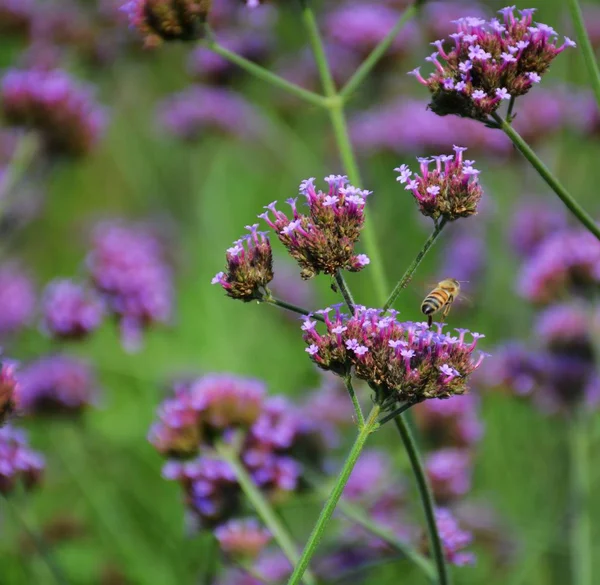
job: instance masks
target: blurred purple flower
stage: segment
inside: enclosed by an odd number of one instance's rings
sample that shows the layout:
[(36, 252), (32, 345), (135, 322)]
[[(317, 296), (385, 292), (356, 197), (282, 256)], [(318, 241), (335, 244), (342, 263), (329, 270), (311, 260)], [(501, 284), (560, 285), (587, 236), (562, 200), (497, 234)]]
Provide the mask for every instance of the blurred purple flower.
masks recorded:
[(54, 153), (78, 156), (88, 154), (100, 139), (107, 120), (105, 111), (95, 101), (93, 88), (80, 84), (64, 71), (57, 69), (49, 71), (37, 70), (8, 70), (1, 80), (0, 95), (1, 109), (8, 124), (15, 126), (21, 126), (39, 131), (47, 147)]
[(16, 376), (16, 364), (10, 360), (2, 359), (0, 363), (0, 427), (4, 424), (9, 417), (13, 414), (18, 405), (19, 393), (19, 385)]
[(84, 286), (67, 279), (61, 279), (51, 282), (45, 289), (42, 299), (43, 327), (51, 335), (58, 338), (80, 338), (84, 337), (99, 327), (104, 315), (103, 303), (91, 291), (87, 290)]
[(540, 244), (548, 237), (559, 231), (564, 230), (568, 225), (567, 217), (562, 207), (554, 204), (546, 198), (526, 198), (519, 202), (512, 212), (509, 240), (516, 253), (522, 257), (529, 257), (535, 252)]
[(35, 0), (0, 0), (0, 31), (4, 34), (25, 34), (29, 32), (33, 20), (37, 9)]
[(464, 449), (446, 448), (432, 452), (427, 456), (425, 466), (436, 501), (445, 503), (461, 497), (467, 494), (471, 487), (471, 481), (472, 463), (470, 453)]
[(258, 138), (265, 130), (259, 111), (240, 94), (228, 89), (195, 85), (181, 92), (174, 94), (163, 101), (158, 110), (158, 117), (161, 125), (176, 138), (187, 141), (196, 141), (212, 131), (216, 131), (239, 138), (252, 139)]
[(39, 415), (59, 413), (76, 414), (80, 413), (91, 405), (97, 405), (99, 394), (99, 388), (93, 370), (89, 364), (77, 358), (64, 355), (53, 355), (43, 357), (24, 366), (17, 372), (17, 379), (19, 383), (18, 396), (18, 407), (28, 414)]
[(7, 496), (16, 486), (20, 480), (26, 488), (32, 488), (40, 482), (45, 465), (43, 456), (29, 448), (25, 431), (6, 425), (0, 428), (0, 492)]
[(449, 510), (444, 508), (438, 508), (435, 513), (438, 530), (446, 558), (450, 563), (459, 566), (474, 564), (475, 558), (474, 554), (463, 550), (471, 544), (472, 540), (472, 534), (460, 528), (457, 521)]
[(344, 499), (354, 502), (372, 503), (381, 495), (383, 491), (388, 489), (391, 481), (391, 462), (388, 455), (380, 450), (368, 449), (363, 451), (351, 474), (343, 494)]
[(0, 335), (15, 333), (29, 324), (32, 320), (36, 302), (36, 297), (33, 285), (30, 279), (22, 269), (16, 263), (6, 263), (0, 267)]
[(128, 224), (118, 221), (99, 223), (95, 228), (92, 237), (92, 249), (87, 258), (87, 263), (94, 285), (104, 300), (108, 310), (116, 315), (120, 323), (123, 342), (127, 349), (134, 350), (139, 347), (142, 329), (154, 323), (167, 323), (171, 318), (173, 299), (172, 272), (165, 259), (165, 252), (161, 243), (150, 230), (140, 225)]
[(216, 538), (223, 552), (230, 558), (245, 561), (255, 559), (270, 541), (272, 537), (270, 532), (265, 528), (255, 519), (234, 519), (217, 527), (214, 532)]
[(537, 315), (535, 327), (535, 334), (544, 346), (556, 350), (567, 350), (571, 353), (578, 350), (593, 355), (593, 344), (592, 339), (593, 335), (592, 324), (590, 320), (590, 309), (583, 304), (574, 302), (549, 306)]

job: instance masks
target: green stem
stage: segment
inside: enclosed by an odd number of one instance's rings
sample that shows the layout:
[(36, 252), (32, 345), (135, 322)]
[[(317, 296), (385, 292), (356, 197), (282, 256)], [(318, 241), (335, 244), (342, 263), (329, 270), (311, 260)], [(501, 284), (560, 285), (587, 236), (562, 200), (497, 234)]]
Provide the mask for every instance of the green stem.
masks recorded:
[(272, 296), (266, 296), (259, 300), (259, 302), (264, 302), (299, 314), (307, 316), (309, 315), (316, 320), (324, 322), (324, 318), (319, 314), (315, 314), (308, 310), (298, 306), (292, 304)]
[(569, 420), (569, 439), (572, 510), (571, 525), (570, 529), (572, 585), (593, 585), (591, 569), (593, 557), (591, 547), (592, 540), (589, 504), (590, 498), (589, 451), (586, 421), (581, 413)]
[(415, 4), (407, 8), (399, 18), (394, 26), (389, 32), (370, 53), (343, 87), (339, 95), (346, 101), (357, 89), (385, 54), (405, 24), (416, 15), (417, 10)]
[(368, 531), (372, 534), (380, 538), (402, 554), (421, 569), (429, 579), (435, 578), (435, 570), (430, 560), (411, 547), (401, 540), (392, 532), (387, 528), (373, 521), (367, 513), (353, 504), (342, 499), (338, 505), (339, 510), (348, 518)]
[(583, 55), (590, 80), (591, 85), (593, 89), (598, 106), (600, 109), (600, 71), (590, 39), (586, 29), (582, 12), (578, 0), (568, 0), (567, 3), (568, 4), (575, 31), (575, 34), (579, 48)]
[(600, 239), (600, 229), (593, 219), (579, 204), (551, 172), (512, 126), (505, 120), (501, 118), (498, 114), (494, 113), (492, 117), (521, 153), (525, 157), (538, 173), (563, 202), (572, 213), (596, 238)]
[(433, 245), (447, 222), (443, 219), (438, 223), (436, 224), (433, 232), (428, 238), (420, 251), (396, 285), (387, 300), (383, 308), (383, 311), (387, 311), (393, 304), (402, 290), (407, 287), (419, 265), (429, 250)]
[[(257, 487), (237, 456), (232, 449), (224, 446), (217, 447), (217, 453), (231, 466), (244, 493), (266, 526), (281, 549), (292, 565), (299, 564), (300, 558), (296, 546), (287, 530), (280, 520), (271, 506)], [(303, 579), (307, 585), (314, 585), (316, 582), (312, 574), (307, 571)]]
[(22, 136), (10, 161), (0, 179), (0, 206), (4, 206), (6, 199), (12, 190), (18, 183), (33, 161), (39, 149), (39, 138), (33, 133), (28, 133)]
[(205, 47), (229, 61), (235, 64), (252, 75), (307, 102), (320, 107), (325, 107), (327, 103), (324, 97), (317, 94), (292, 83), (234, 52), (227, 49), (216, 42), (211, 40), (204, 40), (202, 43)]
[(40, 556), (44, 561), (55, 582), (60, 585), (67, 585), (68, 581), (62, 570), (56, 562), (48, 545), (43, 537), (30, 527), (15, 505), (7, 495), (0, 494), (10, 509), (14, 518), (19, 522), (35, 547)]
[(431, 553), (436, 567), (439, 585), (449, 585), (451, 582), (445, 559), (443, 548), (437, 527), (434, 508), (434, 499), (428, 483), (417, 445), (409, 427), (402, 414), (394, 419), (397, 428), (409, 458), (417, 486), (425, 516), (428, 530)]
[(355, 313), (355, 302), (353, 298), (352, 294), (340, 270), (338, 270), (335, 275), (335, 280), (340, 291), (349, 310), (352, 315)]
[(395, 418), (412, 407), (415, 403), (405, 403), (394, 411), (382, 418), (379, 422), (380, 426), (382, 426), (391, 420)]
[[(362, 181), (350, 138), (344, 107), (344, 101), (336, 92), (335, 85), (325, 53), (323, 42), (309, 0), (300, 0), (303, 20), (321, 79), (322, 84), (325, 95), (325, 105), (328, 110), (331, 124), (333, 129), (337, 147), (343, 167), (351, 183), (358, 188), (362, 185)], [(388, 288), (383, 265), (375, 234), (375, 227), (372, 221), (367, 220), (363, 227), (362, 236), (367, 253), (370, 258), (374, 284), (379, 301), (383, 302)]]
[(347, 375), (344, 379), (345, 385), (352, 402), (355, 411), (357, 422), (359, 429), (362, 429), (365, 423), (363, 412), (353, 387), (351, 375)]
[(364, 425), (359, 432), (357, 437), (337, 478), (328, 499), (325, 504), (302, 553), (300, 560), (296, 565), (292, 574), (288, 581), (288, 585), (297, 585), (305, 572), (317, 548), (326, 528), (341, 497), (346, 484), (370, 434), (375, 430), (380, 409), (379, 405), (374, 405)]

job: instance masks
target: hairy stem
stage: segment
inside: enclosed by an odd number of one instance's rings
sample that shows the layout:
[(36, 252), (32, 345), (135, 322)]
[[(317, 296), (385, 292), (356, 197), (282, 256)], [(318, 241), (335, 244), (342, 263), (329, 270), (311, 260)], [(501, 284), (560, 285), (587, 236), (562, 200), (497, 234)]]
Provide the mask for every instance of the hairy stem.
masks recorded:
[(570, 537), (571, 573), (573, 585), (592, 585), (592, 541), (589, 502), (590, 498), (589, 447), (586, 422), (582, 412), (572, 417), (568, 422), (571, 489), (571, 518)]
[(356, 417), (356, 421), (359, 429), (362, 429), (365, 423), (363, 412), (357, 397), (352, 383), (352, 379), (350, 375), (347, 375), (344, 379), (345, 385), (352, 402), (355, 411)]
[(205, 47), (229, 61), (235, 64), (250, 74), (311, 104), (321, 107), (325, 107), (326, 101), (323, 97), (317, 94), (292, 83), (234, 52), (227, 49), (213, 40), (205, 40), (201, 42)]
[(374, 405), (365, 423), (359, 432), (357, 437), (337, 478), (328, 499), (325, 504), (302, 553), (300, 560), (296, 565), (292, 574), (288, 581), (288, 585), (295, 585), (299, 583), (317, 549), (325, 530), (341, 497), (346, 484), (369, 436), (377, 426), (377, 419), (380, 409), (379, 405)]
[(517, 131), (505, 120), (495, 113), (491, 116), (511, 140), (515, 146), (534, 168), (538, 173), (563, 202), (580, 223), (584, 225), (596, 238), (600, 239), (600, 228), (593, 219), (581, 206), (564, 187), (523, 139)]
[(264, 302), (299, 314), (307, 316), (309, 315), (316, 320), (324, 322), (324, 318), (319, 314), (315, 314), (308, 310), (303, 308), (274, 297), (270, 295), (268, 295), (259, 300), (259, 302)]
[(400, 435), (411, 464), (425, 516), (428, 531), (431, 553), (436, 567), (438, 584), (441, 585), (449, 585), (451, 582), (445, 559), (443, 548), (437, 526), (434, 509), (435, 505), (433, 496), (427, 480), (423, 465), (417, 445), (410, 429), (403, 415), (400, 415), (394, 419), (396, 427)]
[(438, 223), (436, 224), (433, 232), (428, 238), (420, 251), (398, 282), (389, 296), (383, 308), (383, 311), (387, 311), (393, 304), (403, 289), (407, 287), (419, 265), (429, 250), (433, 245), (446, 224), (445, 220), (443, 219)]
[[(217, 450), (218, 454), (231, 466), (244, 493), (256, 511), (259, 516), (271, 533), (279, 546), (292, 565), (296, 565), (300, 561), (300, 556), (291, 536), (269, 503), (257, 487), (237, 456), (230, 447), (221, 446)], [(316, 581), (310, 572), (307, 571), (303, 578), (304, 582), (308, 585), (315, 585)]]
[(355, 302), (352, 294), (340, 270), (338, 270), (335, 275), (335, 280), (338, 287), (351, 314), (353, 315), (355, 312)]
[(573, 23), (576, 37), (579, 48), (583, 55), (589, 78), (599, 109), (600, 107), (600, 71), (590, 39), (586, 29), (582, 12), (578, 0), (567, 0)]
[(390, 31), (369, 54), (349, 80), (346, 83), (340, 92), (340, 96), (346, 101), (362, 83), (385, 54), (392, 44), (395, 39), (406, 23), (414, 17), (417, 11), (415, 3), (407, 8), (399, 18), (396, 23)]

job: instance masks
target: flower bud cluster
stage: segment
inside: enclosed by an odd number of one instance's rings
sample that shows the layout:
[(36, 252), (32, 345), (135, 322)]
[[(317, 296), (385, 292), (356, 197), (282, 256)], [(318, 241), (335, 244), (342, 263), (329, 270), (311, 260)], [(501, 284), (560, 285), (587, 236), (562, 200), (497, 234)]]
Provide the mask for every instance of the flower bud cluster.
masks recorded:
[(488, 21), (474, 17), (462, 18), (456, 21), (457, 31), (450, 36), (452, 40), (447, 42), (440, 40), (431, 43), (438, 49), (426, 60), (434, 64), (435, 70), (427, 80), (421, 76), (418, 68), (412, 72), (420, 82), (428, 87), (432, 95), (430, 107), (435, 113), (442, 116), (450, 114), (486, 121), (489, 115), (496, 111), (503, 100), (509, 100), (526, 94), (548, 69), (553, 59), (566, 48), (576, 46), (567, 36), (560, 46), (556, 43), (557, 33), (548, 25), (533, 22), (534, 9), (520, 10), (520, 17), (515, 17), (514, 7), (507, 7), (499, 11), (503, 18)]
[[(150, 429), (149, 440), (159, 452), (170, 459), (165, 468), (165, 476), (180, 481), (186, 494), (186, 502), (200, 525), (217, 525), (235, 516), (239, 510), (240, 488), (231, 469), (224, 461), (211, 459), (207, 456), (221, 444), (235, 443), (240, 460), (258, 487), (270, 497), (279, 499), (302, 488), (302, 461), (310, 461), (313, 468), (319, 468), (331, 428), (308, 416), (308, 409), (298, 407), (281, 396), (265, 397), (266, 389), (264, 383), (258, 380), (241, 378), (230, 374), (209, 374), (200, 378), (176, 385), (173, 396), (163, 402), (158, 411), (158, 420)], [(181, 460), (198, 457), (187, 461)]]
[(247, 227), (250, 233), (235, 242), (226, 252), (227, 272), (220, 272), (212, 279), (212, 284), (219, 284), (229, 297), (247, 302), (262, 299), (267, 286), (274, 276), (272, 254), (270, 240), (265, 232), (258, 232), (258, 223)]
[(211, 7), (211, 0), (129, 0), (122, 5), (122, 10), (127, 14), (131, 28), (137, 29), (144, 39), (146, 47), (154, 47), (160, 45), (162, 41), (172, 41), (176, 40), (189, 41), (197, 40), (202, 34), (202, 28)]
[[(477, 213), (477, 207), (483, 193), (478, 177), (480, 171), (473, 167), (474, 161), (470, 160), (463, 160), (463, 153), (467, 148), (454, 146), (455, 155), (442, 155), (417, 159), (420, 164), (420, 175), (412, 172), (408, 166), (404, 164), (395, 169), (399, 174), (397, 181), (406, 185), (405, 189), (413, 194), (421, 213), (437, 222), (441, 218), (447, 221), (453, 221), (461, 217), (467, 217)], [(431, 162), (435, 162), (435, 169), (429, 169)]]
[(106, 114), (94, 98), (92, 89), (79, 84), (66, 72), (58, 69), (46, 71), (47, 70), (9, 70), (2, 79), (0, 86), (0, 107), (4, 117), (9, 125), (24, 127), (38, 131), (45, 145), (51, 153), (59, 155), (81, 156), (90, 152), (99, 140), (106, 124)]
[(364, 214), (365, 200), (370, 192), (356, 188), (348, 183), (346, 176), (330, 175), (324, 179), (330, 185), (327, 192), (317, 191), (314, 185), (314, 178), (303, 181), (300, 186), (300, 194), (305, 197), (308, 208), (308, 215), (303, 215), (298, 211), (295, 198), (287, 200), (292, 210), (292, 219), (275, 208), (277, 201), (266, 207), (267, 211), (260, 215), (275, 232), (290, 254), (300, 264), (302, 277), (307, 280), (322, 272), (332, 276), (339, 270), (360, 271), (371, 261), (365, 254), (354, 254), (354, 247), (359, 239), (365, 218)]
[(37, 485), (41, 480), (45, 464), (42, 456), (29, 448), (25, 431), (6, 425), (0, 428), (0, 493), (7, 495), (14, 490), (20, 481), (28, 489)]
[(458, 337), (442, 333), (443, 325), (438, 324), (435, 330), (429, 328), (426, 323), (399, 322), (394, 314), (385, 316), (381, 310), (357, 306), (355, 315), (351, 317), (342, 313), (338, 305), (331, 317), (331, 307), (319, 312), (324, 318), (327, 331), (323, 334), (317, 330), (317, 322), (306, 316), (302, 328), (304, 332), (303, 338), (309, 347), (305, 349), (317, 366), (343, 376), (353, 368), (357, 377), (367, 382), (371, 388), (397, 400), (416, 403), (429, 398), (443, 398), (467, 392), (467, 380), (474, 370), (478, 368), (484, 357), (482, 353), (475, 360), (473, 354), (481, 334), (475, 333), (470, 334), (466, 329), (457, 329)]

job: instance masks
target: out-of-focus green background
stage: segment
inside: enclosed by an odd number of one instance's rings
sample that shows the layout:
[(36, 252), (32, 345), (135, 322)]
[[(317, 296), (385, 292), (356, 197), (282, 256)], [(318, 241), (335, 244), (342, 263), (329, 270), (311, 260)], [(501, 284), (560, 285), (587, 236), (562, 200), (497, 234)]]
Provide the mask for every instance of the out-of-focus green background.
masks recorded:
[[(84, 258), (89, 224), (98, 217), (115, 216), (156, 219), (172, 234), (177, 273), (176, 319), (172, 327), (148, 332), (142, 351), (134, 355), (123, 352), (114, 327), (108, 325), (88, 341), (68, 348), (96, 363), (104, 393), (102, 407), (86, 415), (83, 425), (58, 421), (27, 423), (34, 447), (47, 455), (47, 478), (41, 490), (13, 500), (23, 520), (38, 528), (60, 515), (82, 522), (82, 534), (54, 549), (72, 584), (99, 583), (111, 566), (129, 580), (103, 582), (176, 585), (199, 584), (210, 562), (209, 534), (186, 535), (179, 486), (160, 478), (161, 459), (146, 441), (146, 433), (169, 381), (178, 375), (208, 371), (227, 371), (267, 379), (271, 391), (296, 397), (319, 381), (305, 353), (298, 327), (271, 307), (232, 302), (218, 287), (210, 286), (210, 278), (223, 267), (225, 249), (269, 202), (294, 196), (301, 179), (342, 172), (325, 112), (305, 105), (283, 118), (272, 105), (282, 95), (261, 83), (244, 77), (239, 83), (270, 122), (269, 139), (249, 142), (212, 134), (191, 147), (163, 134), (156, 124), (155, 106), (162, 97), (189, 84), (184, 65), (187, 48), (178, 45), (120, 60), (101, 70), (80, 69), (80, 73), (99, 85), (99, 98), (110, 107), (111, 121), (108, 133), (97, 152), (83, 162), (61, 164), (49, 175), (44, 212), (20, 234), (10, 250), (33, 270), (39, 285), (56, 276), (77, 274)], [(526, 403), (500, 395), (483, 396), (485, 436), (478, 450), (472, 498), (490, 502), (507, 526), (515, 547), (509, 565), (498, 569), (484, 552), (475, 567), (454, 569), (456, 584), (521, 585), (561, 585), (570, 582), (568, 567), (566, 439), (562, 420), (543, 416)], [(472, 307), (450, 316), (450, 323), (486, 333), (486, 350), (508, 338), (530, 339), (533, 310), (513, 290), (518, 261), (507, 246), (507, 226), (514, 204), (528, 192), (555, 197), (516, 156), (509, 164), (478, 156), (477, 164), (494, 212), (485, 224), (489, 248), (485, 278), (476, 293)], [(374, 223), (390, 283), (399, 277), (421, 246), (428, 232), (411, 199), (396, 182), (393, 167), (415, 159), (383, 154), (359, 160), (366, 188), (375, 192), (369, 202), (369, 221)], [(597, 140), (562, 133), (537, 149), (575, 196), (597, 216), (600, 148)], [(24, 552), (20, 519), (7, 511), (0, 526), (0, 585), (54, 583), (44, 561), (35, 552)], [(444, 236), (419, 270), (412, 286), (400, 297), (397, 307), (407, 319), (418, 319), (424, 283), (434, 280), (445, 241)], [(584, 85), (586, 77), (580, 52), (561, 55), (544, 81), (547, 86), (564, 81)], [(320, 505), (313, 499), (295, 500), (283, 509), (299, 542), (306, 538)], [(424, 584), (424, 578), (404, 562), (372, 575), (373, 583)], [(568, 27), (562, 1), (540, 0), (521, 5), (539, 7), (537, 19), (563, 31)], [(17, 358), (26, 359), (56, 347), (34, 329), (21, 337), (13, 350)], [(347, 278), (358, 301), (369, 306), (376, 303), (368, 269)], [(600, 483), (600, 424), (595, 423), (590, 447), (592, 494)], [(406, 468), (406, 459), (391, 427), (377, 434), (374, 443), (388, 448), (400, 468)], [(288, 14), (281, 40), (285, 46), (305, 43), (299, 23)], [(398, 76), (420, 63), (431, 49), (424, 44), (398, 66)], [(314, 282), (323, 306), (337, 300), (326, 277)], [(592, 500), (594, 553), (600, 553), (599, 505)], [(16, 46), (0, 39), (4, 66), (11, 62)], [(369, 81), (351, 107), (360, 108), (369, 94)], [(594, 574), (600, 580), (600, 554), (594, 555)], [(414, 83), (414, 94), (426, 101), (425, 89)]]

